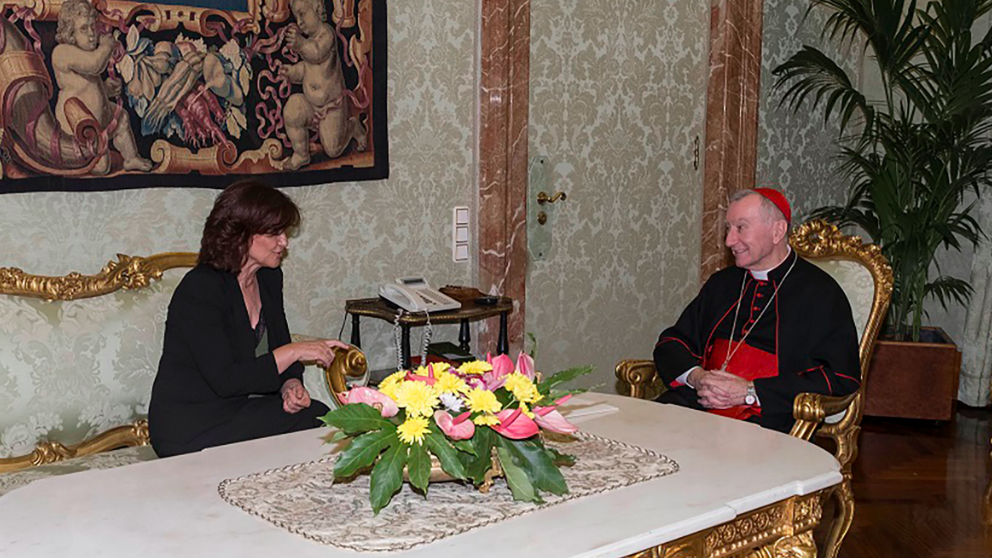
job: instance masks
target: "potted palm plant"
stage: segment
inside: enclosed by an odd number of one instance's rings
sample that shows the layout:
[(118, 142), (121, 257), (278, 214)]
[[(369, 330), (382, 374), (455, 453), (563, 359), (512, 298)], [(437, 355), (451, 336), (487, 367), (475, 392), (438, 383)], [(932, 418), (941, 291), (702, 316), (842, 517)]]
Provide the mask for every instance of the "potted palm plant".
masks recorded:
[[(976, 244), (984, 235), (967, 202), (969, 195), (980, 196), (988, 185), (992, 151), (989, 134), (992, 123), (992, 33), (972, 36), (976, 21), (992, 9), (992, 0), (931, 0), (921, 8), (912, 0), (812, 0), (810, 10), (821, 7), (830, 11), (821, 37), (865, 54), (865, 71), (878, 79), (871, 90), (855, 82), (835, 60), (817, 48), (807, 45), (774, 70), (782, 103), (798, 111), (806, 98), (825, 109), (825, 119), (836, 119), (842, 132), (838, 140), (839, 169), (851, 184), (846, 204), (819, 208), (812, 213), (842, 226), (858, 226), (883, 250), (894, 270), (894, 289), (883, 341), (879, 342), (867, 381), (866, 414), (950, 419), (960, 365), (960, 353), (941, 330), (922, 328), (925, 300), (933, 298), (943, 305), (966, 303), (972, 291), (967, 281), (943, 274), (935, 257), (939, 247), (958, 249), (965, 243)], [(934, 360), (933, 349), (947, 353), (941, 365)]]

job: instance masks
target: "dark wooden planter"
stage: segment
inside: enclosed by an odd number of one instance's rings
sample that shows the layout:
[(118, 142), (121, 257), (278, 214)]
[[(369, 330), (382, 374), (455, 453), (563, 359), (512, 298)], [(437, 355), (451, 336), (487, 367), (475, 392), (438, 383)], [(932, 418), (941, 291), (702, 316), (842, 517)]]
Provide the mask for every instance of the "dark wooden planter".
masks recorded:
[(958, 379), (961, 363), (961, 352), (941, 328), (923, 328), (931, 332), (938, 342), (922, 342), (878, 340), (870, 366), (866, 388), (865, 415), (874, 416), (939, 420), (947, 420), (951, 418), (958, 387)]

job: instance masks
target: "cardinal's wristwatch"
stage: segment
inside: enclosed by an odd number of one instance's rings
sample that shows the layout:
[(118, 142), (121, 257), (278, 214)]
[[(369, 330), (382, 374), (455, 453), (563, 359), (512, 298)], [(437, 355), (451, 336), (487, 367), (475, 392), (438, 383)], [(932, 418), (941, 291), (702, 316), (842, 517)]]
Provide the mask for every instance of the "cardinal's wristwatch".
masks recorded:
[(754, 383), (749, 380), (746, 385), (746, 389), (745, 402), (748, 405), (755, 405), (758, 401)]

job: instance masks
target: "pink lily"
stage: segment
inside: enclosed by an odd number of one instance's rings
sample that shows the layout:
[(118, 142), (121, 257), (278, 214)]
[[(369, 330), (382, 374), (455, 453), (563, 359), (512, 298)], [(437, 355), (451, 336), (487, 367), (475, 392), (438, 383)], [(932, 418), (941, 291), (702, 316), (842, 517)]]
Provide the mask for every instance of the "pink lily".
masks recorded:
[(496, 414), (497, 418), (500, 420), (500, 424), (492, 426), (495, 431), (507, 438), (514, 439), (525, 439), (535, 435), (539, 432), (538, 426), (533, 419), (522, 413), (521, 408), (515, 409), (505, 409)]
[(482, 378), (473, 374), (468, 376), (460, 376), (466, 383), (470, 388), (475, 389), (486, 389), (486, 385)]
[(389, 397), (374, 389), (361, 386), (352, 388), (347, 392), (339, 394), (338, 396), (342, 403), (347, 404), (365, 403), (379, 410), (382, 416), (387, 418), (395, 416), (399, 410), (397, 404)]
[(450, 438), (454, 440), (462, 440), (471, 438), (474, 435), (475, 427), (472, 421), (467, 420), (471, 413), (467, 411), (453, 418), (447, 411), (439, 410), (434, 413), (435, 421), (442, 431)]
[(534, 410), (536, 424), (545, 430), (558, 433), (569, 434), (576, 432), (578, 428), (566, 420), (562, 414), (554, 407), (537, 407)]
[(487, 372), (482, 375), (483, 380), (490, 391), (494, 391), (505, 385), (506, 377), (514, 372), (514, 364), (510, 358), (505, 353), (493, 358), (487, 354), (487, 361), (492, 365), (493, 369)]
[(428, 370), (428, 376), (417, 375), (410, 371), (408, 371), (405, 377), (406, 380), (417, 381), (421, 381), (427, 384), (432, 386), (436, 381), (434, 373), (433, 364), (428, 364), (427, 368)]
[(521, 351), (518, 355), (516, 366), (516, 370), (529, 379), (534, 380), (535, 376), (535, 367), (533, 358), (528, 354)]

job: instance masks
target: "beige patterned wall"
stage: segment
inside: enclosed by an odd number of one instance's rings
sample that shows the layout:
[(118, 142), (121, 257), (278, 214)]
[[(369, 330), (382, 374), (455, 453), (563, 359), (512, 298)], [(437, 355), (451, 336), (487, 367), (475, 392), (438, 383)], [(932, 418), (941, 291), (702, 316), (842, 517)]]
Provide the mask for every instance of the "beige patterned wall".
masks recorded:
[(702, 161), (697, 171), (692, 164), (693, 139), (698, 135), (702, 141), (707, 63), (708, 5), (704, 3), (610, 0), (597, 2), (540, 0), (531, 1), (531, 77), (529, 155), (548, 157), (548, 188), (567, 191), (568, 199), (554, 208), (552, 247), (547, 260), (528, 263), (526, 330), (537, 335), (539, 345), (537, 365), (547, 372), (573, 365), (593, 364), (596, 372), (584, 382), (606, 392), (614, 389), (613, 365), (621, 358), (648, 358), (661, 329), (673, 321), (698, 288)]
[[(815, 10), (803, 21), (809, 5), (809, 0), (765, 0), (763, 19), (761, 91), (759, 106), (756, 182), (760, 185), (768, 185), (781, 188), (793, 203), (793, 212), (801, 222), (811, 210), (824, 205), (842, 203), (846, 199), (847, 185), (843, 178), (835, 175), (836, 163), (833, 159), (838, 128), (835, 124), (824, 124), (822, 108), (811, 112), (808, 102), (796, 113), (788, 107), (779, 105), (781, 93), (773, 91), (774, 77), (771, 71), (806, 44), (817, 46), (830, 56), (838, 56), (838, 50), (819, 37), (828, 13), (821, 9)], [(836, 57), (854, 81), (859, 79), (857, 56)]]
[[(458, 204), (473, 207), (475, 198), (476, 42), (478, 15), (475, 3), (458, 0), (419, 0), (415, 2), (391, 2), (388, 7), (389, 59), (388, 104), (391, 178), (381, 181), (324, 185), (286, 189), (303, 210), (304, 222), (300, 235), (291, 241), (291, 255), (285, 264), (287, 313), (292, 331), (324, 336), (338, 336), (346, 298), (374, 296), (378, 282), (411, 273), (422, 274), (435, 284), (469, 284), (472, 280), (471, 263), (453, 264), (450, 254), (451, 207)], [(117, 192), (20, 194), (0, 196), (0, 266), (17, 266), (34, 273), (60, 275), (72, 271), (95, 273), (118, 252), (141, 255), (165, 251), (198, 249), (201, 226), (217, 191), (202, 189), (150, 189)], [(367, 321), (362, 336), (374, 369), (394, 363), (390, 326)], [(435, 337), (456, 338), (457, 330), (435, 332)], [(145, 371), (149, 389), (153, 371)]]

